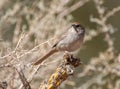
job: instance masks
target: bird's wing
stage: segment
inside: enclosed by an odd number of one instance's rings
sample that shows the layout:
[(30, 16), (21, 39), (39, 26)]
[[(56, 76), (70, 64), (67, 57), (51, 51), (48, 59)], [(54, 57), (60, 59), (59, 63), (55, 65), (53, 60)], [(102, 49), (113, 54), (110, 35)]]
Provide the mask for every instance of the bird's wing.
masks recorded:
[[(58, 39), (54, 45), (53, 44), (52, 48), (56, 47), (58, 43), (66, 37), (68, 33), (68, 29), (72, 28), (70, 27), (66, 30), (65, 31), (62, 35), (58, 37)], [(63, 34), (64, 34), (64, 35), (63, 36)]]
[(59, 38), (56, 42), (52, 47), (52, 48), (56, 47), (58, 43), (66, 37), (66, 33), (65, 35), (63, 35), (60, 37)]

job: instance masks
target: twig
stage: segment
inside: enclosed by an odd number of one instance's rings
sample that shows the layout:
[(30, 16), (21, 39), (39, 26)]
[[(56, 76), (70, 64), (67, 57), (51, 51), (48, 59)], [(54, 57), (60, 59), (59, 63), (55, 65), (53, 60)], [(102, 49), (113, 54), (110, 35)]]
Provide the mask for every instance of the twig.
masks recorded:
[(37, 48), (46, 43), (48, 43), (48, 41), (51, 40), (56, 39), (54, 37), (50, 39), (49, 38), (49, 40), (44, 42), (42, 43), (41, 43), (30, 50), (19, 56), (18, 59), (24, 56), (25, 55), (26, 55), (37, 49)]
[(85, 1), (82, 0), (78, 2), (72, 6), (70, 8), (66, 9), (61, 13), (60, 14), (58, 17), (62, 18), (67, 15), (71, 13), (73, 11), (74, 11), (80, 7), (81, 7), (86, 3), (91, 0), (83, 0)]
[(0, 57), (0, 59), (3, 59), (15, 53), (19, 46), (21, 42), (25, 36), (25, 34), (21, 34), (20, 39), (19, 39), (17, 44), (14, 50), (8, 54), (4, 56)]
[(16, 51), (20, 45), (21, 42), (25, 36), (25, 35), (26, 34), (22, 33), (19, 40), (18, 41), (18, 42), (14, 50), (16, 53)]
[(116, 13), (120, 11), (120, 6), (119, 6), (115, 8), (114, 8), (109, 12), (105, 15), (104, 20), (105, 18), (105, 21), (110, 17), (114, 15)]
[(24, 74), (21, 68), (19, 67), (20, 68), (15, 68), (18, 73), (21, 80), (23, 84), (24, 88), (25, 89), (31, 89), (31, 87)]
[[(42, 64), (38, 66), (36, 66), (38, 67), (34, 69), (34, 70), (28, 78), (29, 79), (27, 79), (29, 83), (31, 82), (34, 76), (42, 65)], [(21, 89), (25, 86), (22, 85), (18, 88)]]

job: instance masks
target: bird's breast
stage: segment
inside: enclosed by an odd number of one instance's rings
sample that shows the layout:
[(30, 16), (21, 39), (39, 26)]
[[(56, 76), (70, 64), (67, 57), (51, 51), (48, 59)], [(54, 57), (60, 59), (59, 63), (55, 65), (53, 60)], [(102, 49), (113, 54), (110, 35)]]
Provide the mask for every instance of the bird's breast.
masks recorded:
[(76, 50), (80, 48), (81, 44), (83, 41), (83, 37), (80, 37), (76, 35), (68, 35), (68, 36), (59, 42), (57, 46), (60, 51), (67, 51), (71, 52)]

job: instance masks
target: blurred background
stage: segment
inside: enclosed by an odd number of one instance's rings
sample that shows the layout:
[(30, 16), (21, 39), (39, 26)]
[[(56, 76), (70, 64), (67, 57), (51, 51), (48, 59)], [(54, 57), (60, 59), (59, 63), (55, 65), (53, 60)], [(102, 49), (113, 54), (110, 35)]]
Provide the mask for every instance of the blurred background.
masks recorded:
[(75, 73), (60, 86), (60, 89), (120, 89), (120, 34), (120, 24), (119, 26), (120, 20), (120, 0), (1, 0), (0, 3), (0, 83), (5, 82), (7, 83), (7, 89), (22, 89), (22, 84), (19, 75), (16, 70), (22, 70), (24, 73), (32, 88), (32, 89), (36, 89), (43, 80), (47, 80), (54, 71), (61, 61), (63, 53), (58, 53), (50, 57), (45, 63), (46, 64), (39, 67), (29, 65), (38, 58), (45, 54), (51, 47), (56, 41), (62, 33), (63, 34), (70, 27), (72, 22), (79, 22), (86, 28), (86, 33), (84, 43), (81, 49), (77, 52), (75, 52), (75, 55), (80, 58), (84, 65), (85, 66), (81, 66), (74, 71)]

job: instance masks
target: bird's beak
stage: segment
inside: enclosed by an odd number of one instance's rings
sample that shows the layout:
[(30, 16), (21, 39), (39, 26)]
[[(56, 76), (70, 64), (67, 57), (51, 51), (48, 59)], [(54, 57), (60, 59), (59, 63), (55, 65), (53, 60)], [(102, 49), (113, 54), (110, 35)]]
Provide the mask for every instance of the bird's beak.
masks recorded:
[(76, 32), (78, 32), (75, 25), (72, 25)]

